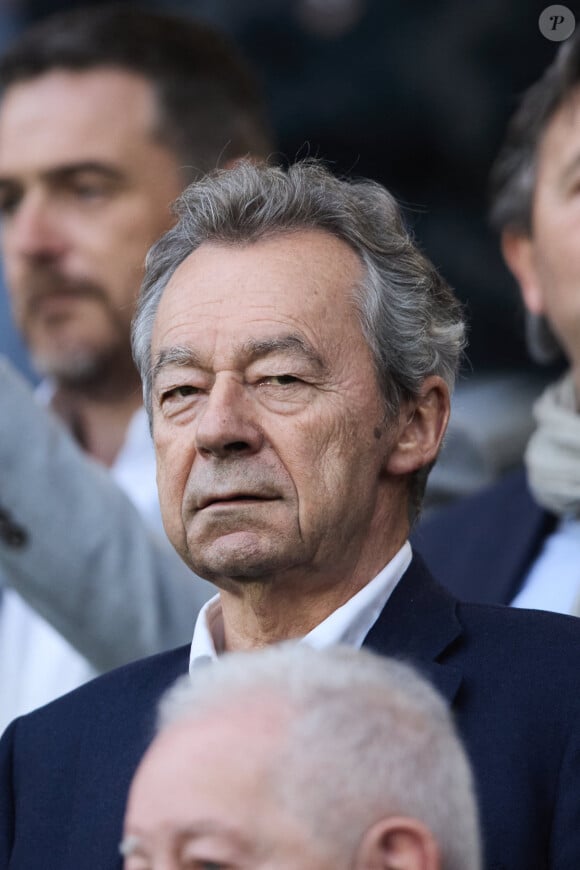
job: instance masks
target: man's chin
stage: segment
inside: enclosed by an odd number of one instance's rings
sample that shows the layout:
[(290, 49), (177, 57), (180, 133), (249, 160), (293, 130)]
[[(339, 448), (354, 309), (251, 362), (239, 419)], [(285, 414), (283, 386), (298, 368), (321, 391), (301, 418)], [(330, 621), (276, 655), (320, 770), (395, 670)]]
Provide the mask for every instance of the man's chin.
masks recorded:
[(273, 539), (265, 540), (264, 536), (252, 531), (234, 531), (221, 536), (209, 543), (202, 544), (198, 541), (188, 541), (189, 561), (195, 573), (219, 586), (221, 581), (227, 580), (244, 581), (266, 581), (276, 572), (287, 565), (288, 555), (273, 546)]

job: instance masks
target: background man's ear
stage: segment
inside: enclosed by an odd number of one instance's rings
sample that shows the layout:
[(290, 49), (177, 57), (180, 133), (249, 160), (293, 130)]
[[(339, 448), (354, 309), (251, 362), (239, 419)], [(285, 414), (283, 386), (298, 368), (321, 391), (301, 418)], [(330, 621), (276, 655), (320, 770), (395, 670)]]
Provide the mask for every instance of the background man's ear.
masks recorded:
[(393, 446), (387, 458), (386, 469), (389, 473), (396, 475), (406, 475), (432, 463), (436, 459), (448, 423), (450, 411), (450, 399), (448, 387), (440, 376), (430, 376), (424, 381), (418, 398), (403, 405), (401, 409), (398, 434), (394, 440)]
[(415, 819), (404, 817), (392, 817), (377, 822), (366, 832), (361, 842), (354, 865), (355, 870), (441, 870), (441, 866), (439, 849), (434, 837), (427, 827)]
[(503, 230), (501, 237), (501, 249), (506, 264), (514, 276), (519, 285), (521, 294), (526, 307), (532, 314), (539, 315), (544, 314), (544, 302), (542, 288), (538, 276), (535, 261), (533, 240), (529, 236), (509, 230)]

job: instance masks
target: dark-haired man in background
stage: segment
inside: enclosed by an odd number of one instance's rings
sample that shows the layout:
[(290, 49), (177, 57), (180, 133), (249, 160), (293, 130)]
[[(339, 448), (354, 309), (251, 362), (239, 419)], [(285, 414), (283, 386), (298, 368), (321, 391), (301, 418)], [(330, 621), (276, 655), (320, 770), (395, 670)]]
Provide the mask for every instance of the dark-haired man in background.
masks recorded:
[[(130, 354), (129, 330), (147, 247), (173, 223), (169, 205), (190, 180), (247, 153), (268, 156), (268, 134), (253, 79), (231, 46), (212, 30), (193, 22), (150, 12), (105, 6), (55, 15), (24, 34), (0, 61), (0, 174), (1, 252), (15, 319), (43, 381), (41, 395), (75, 438), (75, 445), (43, 411), (33, 406), (23, 386), (6, 364), (0, 368), (2, 431), (0, 437), (0, 572), (8, 585), (0, 590), (0, 724), (74, 686), (93, 673), (185, 640), (210, 587), (193, 581), (163, 537), (155, 484), (154, 457), (137, 373)], [(82, 654), (78, 655), (42, 617), (50, 621)]]
[(507, 604), (580, 615), (580, 76), (580, 33), (560, 47), (556, 59), (524, 96), (509, 126), (507, 136), (492, 173), (492, 222), (500, 233), (504, 258), (519, 284), (526, 311), (530, 354), (539, 362), (554, 362), (562, 353), (569, 365), (565, 376), (542, 394), (535, 407), (536, 428), (528, 444), (523, 469), (474, 497), (448, 508), (418, 529), (414, 540), (438, 578), (462, 599)]
[(230, 868), (302, 870), (481, 870), (477, 808), (471, 771), (447, 706), (434, 690), (407, 665), (364, 651), (344, 647), (322, 650), (289, 644), (247, 653), (227, 654), (217, 667), (197, 669), (194, 680), (182, 678), (161, 701), (160, 730), (141, 763), (132, 783), (121, 850), (125, 858), (124, 870), (167, 870), (167, 856), (172, 855), (171, 870), (191, 870), (194, 858), (202, 868), (216, 868), (216, 859), (227, 854)]

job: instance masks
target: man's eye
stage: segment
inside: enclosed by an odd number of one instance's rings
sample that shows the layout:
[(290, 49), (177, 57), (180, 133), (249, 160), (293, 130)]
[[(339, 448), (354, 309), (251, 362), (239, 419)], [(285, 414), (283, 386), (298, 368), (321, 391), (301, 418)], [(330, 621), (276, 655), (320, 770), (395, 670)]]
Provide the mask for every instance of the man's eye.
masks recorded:
[(221, 862), (209, 861), (197, 858), (193, 858), (191, 862), (186, 858), (183, 866), (189, 870), (227, 870), (231, 865), (226, 865)]
[(86, 184), (76, 183), (71, 189), (71, 191), (76, 198), (88, 201), (105, 197), (108, 193), (108, 189), (101, 184), (97, 184), (85, 183)]
[(20, 201), (20, 195), (15, 191), (5, 191), (0, 196), (0, 216), (7, 217), (14, 213)]
[(270, 384), (276, 386), (285, 386), (293, 383), (297, 383), (300, 381), (297, 377), (290, 375), (271, 375), (273, 376), (268, 376), (262, 379), (262, 383), (266, 384)]
[(163, 392), (161, 398), (161, 403), (175, 401), (195, 395), (199, 392), (198, 388), (190, 385), (181, 385), (170, 389)]

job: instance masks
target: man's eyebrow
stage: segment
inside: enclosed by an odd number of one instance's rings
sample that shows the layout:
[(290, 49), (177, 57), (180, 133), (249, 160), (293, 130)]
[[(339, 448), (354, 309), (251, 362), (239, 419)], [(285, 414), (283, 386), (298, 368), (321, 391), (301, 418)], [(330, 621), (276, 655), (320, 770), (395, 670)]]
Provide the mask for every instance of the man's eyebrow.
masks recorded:
[(163, 369), (171, 365), (182, 366), (187, 366), (193, 368), (203, 368), (200, 357), (192, 348), (184, 346), (174, 346), (160, 351), (152, 368), (151, 375), (153, 382)]
[(256, 359), (277, 353), (289, 352), (301, 356), (321, 370), (325, 371), (326, 367), (320, 356), (310, 344), (302, 336), (295, 334), (259, 339), (249, 339), (242, 345), (242, 352), (248, 359)]
[(229, 840), (231, 845), (240, 853), (239, 858), (252, 853), (252, 845), (251, 841), (245, 833), (236, 826), (223, 822), (219, 822), (213, 819), (203, 819), (203, 818), (192, 824), (180, 826), (176, 832), (177, 836), (184, 841), (187, 838), (199, 838), (209, 836), (225, 837)]
[[(118, 168), (110, 164), (94, 160), (89, 160), (62, 164), (45, 170), (41, 172), (41, 176), (50, 181), (68, 180), (76, 175), (84, 173), (92, 173), (98, 175), (111, 181), (121, 181), (125, 174)], [(20, 184), (18, 176), (9, 175), (0, 175), (0, 186), (8, 186)]]
[[(325, 371), (326, 367), (321, 358), (310, 344), (299, 335), (291, 334), (289, 335), (259, 339), (248, 339), (241, 347), (241, 355), (249, 361), (259, 359), (275, 353), (291, 352), (303, 357), (321, 371)], [(152, 382), (156, 379), (163, 369), (172, 365), (203, 369), (204, 365), (198, 354), (191, 347), (183, 346), (174, 346), (160, 351), (152, 368)]]
[[(217, 822), (211, 819), (202, 819), (196, 823), (182, 826), (176, 830), (176, 835), (180, 837), (199, 837), (209, 835), (224, 835), (229, 837), (239, 849), (249, 850), (251, 844), (241, 831), (231, 825)], [(136, 852), (143, 851), (144, 841), (138, 834), (126, 833), (119, 844), (119, 853), (124, 857), (128, 857)]]

